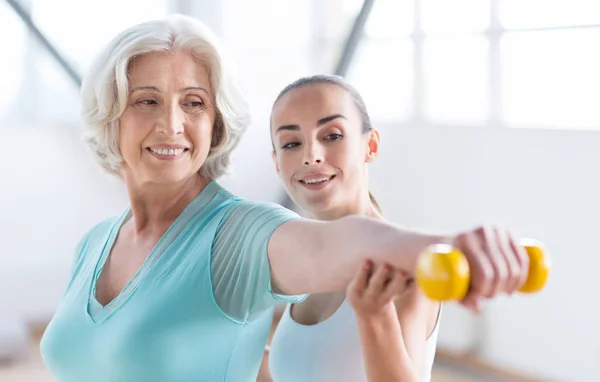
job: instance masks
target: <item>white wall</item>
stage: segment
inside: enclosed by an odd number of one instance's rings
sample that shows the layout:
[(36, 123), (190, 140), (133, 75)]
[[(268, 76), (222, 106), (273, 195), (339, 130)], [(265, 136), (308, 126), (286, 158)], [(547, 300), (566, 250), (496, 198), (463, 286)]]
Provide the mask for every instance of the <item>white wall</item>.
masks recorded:
[(500, 365), (562, 381), (583, 381), (600, 380), (600, 332), (596, 329), (600, 318), (600, 307), (595, 291), (599, 291), (600, 243), (596, 238), (600, 228), (600, 178), (597, 174), (600, 163), (600, 133), (487, 128), (382, 126), (383, 147), (381, 156), (371, 171), (372, 188), (387, 217), (400, 224), (452, 230), (468, 228), (483, 222), (494, 222), (509, 225), (519, 234), (543, 240), (552, 256), (553, 270), (547, 287), (540, 294), (500, 299), (489, 303), (482, 319), (474, 319), (456, 304), (446, 304), (439, 345), (466, 351), (475, 338), (477, 327), (483, 325), (486, 334), (481, 339), (485, 358)]
[(0, 159), (1, 188), (0, 195), (0, 233), (2, 245), (0, 254), (0, 315), (16, 315), (26, 320), (37, 321), (46, 319), (52, 314), (66, 284), (73, 258), (76, 244), (85, 232), (99, 221), (119, 212), (126, 205), (126, 196), (120, 184), (103, 174), (88, 155), (79, 139), (78, 128), (71, 126), (29, 125), (21, 124), (3, 125), (1, 129), (4, 143)]
[(243, 0), (226, 0), (218, 1), (203, 0), (190, 4), (189, 13), (211, 26), (218, 34), (236, 66), (242, 88), (249, 102), (252, 117), (252, 121), (238, 149), (233, 155), (235, 166), (233, 175), (222, 178), (222, 183), (235, 192), (249, 198), (272, 200), (280, 199), (280, 191), (277, 187), (278, 179), (272, 162), (269, 123), (269, 116), (272, 104), (280, 91), (287, 84), (302, 76), (313, 73), (318, 65), (315, 61), (313, 28), (316, 16), (311, 2), (284, 2), (277, 0), (256, 0), (251, 2)]

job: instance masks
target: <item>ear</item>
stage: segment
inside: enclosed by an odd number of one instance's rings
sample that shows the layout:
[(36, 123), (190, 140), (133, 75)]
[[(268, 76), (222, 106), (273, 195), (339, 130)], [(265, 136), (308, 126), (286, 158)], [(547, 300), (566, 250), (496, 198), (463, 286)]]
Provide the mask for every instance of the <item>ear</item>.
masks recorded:
[(272, 152), (272, 159), (274, 163), (276, 170), (277, 173), (279, 174), (280, 171), (278, 166), (277, 159), (274, 149)]
[(373, 161), (378, 157), (380, 148), (380, 134), (377, 129), (373, 128), (368, 133), (368, 139), (367, 143), (368, 147), (367, 153), (365, 161), (369, 163)]

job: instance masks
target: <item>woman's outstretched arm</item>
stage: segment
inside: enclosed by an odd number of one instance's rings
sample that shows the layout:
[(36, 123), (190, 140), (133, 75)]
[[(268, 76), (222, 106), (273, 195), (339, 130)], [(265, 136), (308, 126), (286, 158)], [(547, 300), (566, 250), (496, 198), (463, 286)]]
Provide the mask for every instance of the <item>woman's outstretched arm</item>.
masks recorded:
[(465, 255), (470, 266), (471, 280), (469, 291), (462, 303), (474, 308), (481, 297), (489, 298), (501, 293), (512, 293), (520, 287), (526, 279), (529, 265), (527, 253), (506, 230), (495, 227), (481, 227), (453, 235), (434, 234), (405, 228), (364, 216), (349, 216), (334, 221), (326, 222), (307, 219), (295, 219), (282, 224), (273, 232), (268, 245), (268, 255), (271, 268), (271, 280), (274, 292), (282, 294), (320, 293), (345, 290), (356, 271), (365, 260), (369, 259), (376, 263), (388, 263), (397, 270), (405, 272), (409, 277), (415, 273), (418, 256), (423, 249), (432, 244), (447, 243), (459, 248)]

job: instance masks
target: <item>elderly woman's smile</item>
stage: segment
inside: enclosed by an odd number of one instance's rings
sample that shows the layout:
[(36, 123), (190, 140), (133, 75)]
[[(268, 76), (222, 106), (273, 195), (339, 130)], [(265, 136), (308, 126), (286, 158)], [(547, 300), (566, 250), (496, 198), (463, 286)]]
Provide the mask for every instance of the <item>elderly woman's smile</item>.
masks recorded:
[(174, 160), (179, 158), (183, 156), (183, 154), (188, 152), (189, 148), (179, 145), (157, 145), (146, 148), (152, 155), (161, 160)]

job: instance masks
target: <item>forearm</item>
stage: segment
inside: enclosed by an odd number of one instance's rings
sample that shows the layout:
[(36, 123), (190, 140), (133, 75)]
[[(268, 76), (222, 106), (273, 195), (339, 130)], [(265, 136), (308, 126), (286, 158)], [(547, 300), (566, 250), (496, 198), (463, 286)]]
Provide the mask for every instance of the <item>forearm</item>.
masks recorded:
[(404, 344), (401, 329), (396, 316), (392, 316), (364, 317), (357, 316), (357, 320), (363, 352), (366, 374), (368, 382), (418, 382), (418, 375)]
[(321, 235), (322, 239), (314, 250), (315, 260), (319, 262), (317, 270), (321, 269), (324, 277), (330, 277), (335, 284), (331, 286), (336, 290), (344, 289), (360, 265), (367, 259), (377, 263), (388, 263), (398, 270), (402, 270), (410, 275), (414, 274), (418, 255), (427, 246), (436, 243), (444, 242), (448, 240), (446, 236), (427, 233), (423, 231), (411, 230), (370, 218), (359, 216), (350, 216), (327, 224)]
[(344, 290), (362, 262), (367, 259), (377, 262), (386, 263), (410, 275), (414, 275), (418, 254), (428, 245), (450, 241), (447, 236), (411, 230), (371, 218), (360, 216), (349, 216), (330, 222), (325, 222), (303, 219), (284, 224), (275, 232), (269, 244), (269, 256), (272, 268), (274, 284), (279, 292), (294, 294), (307, 293), (321, 293)]

